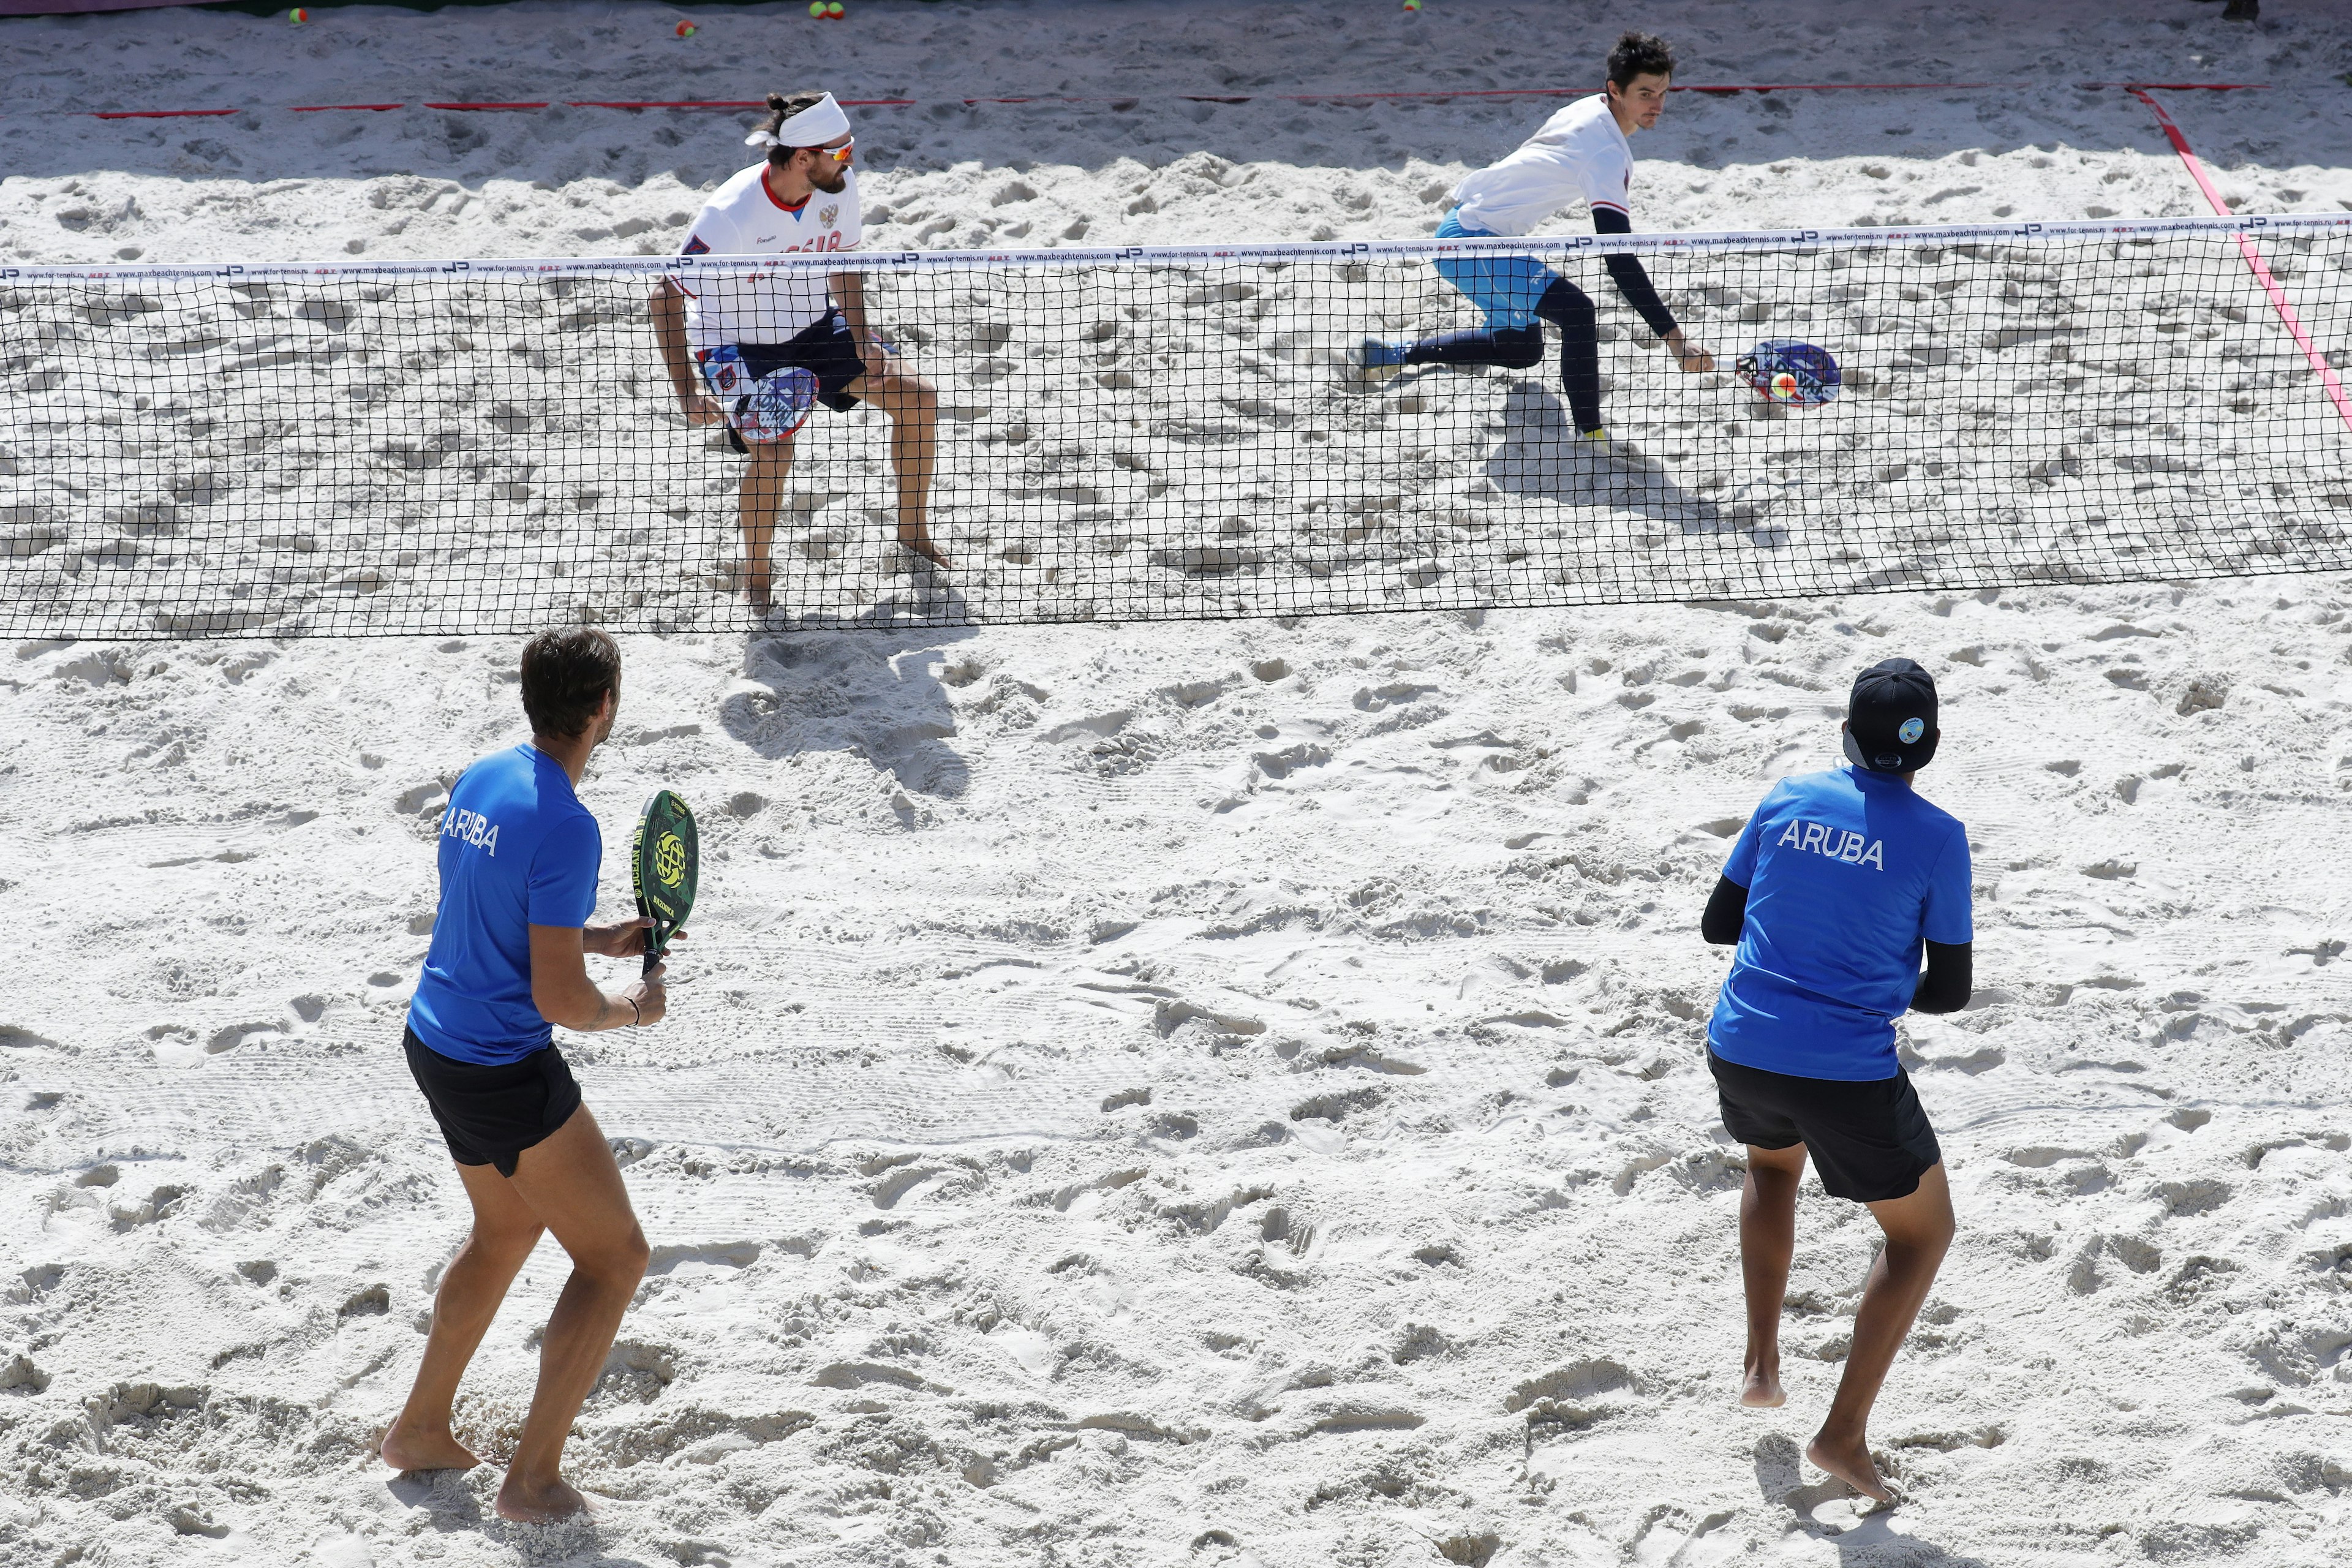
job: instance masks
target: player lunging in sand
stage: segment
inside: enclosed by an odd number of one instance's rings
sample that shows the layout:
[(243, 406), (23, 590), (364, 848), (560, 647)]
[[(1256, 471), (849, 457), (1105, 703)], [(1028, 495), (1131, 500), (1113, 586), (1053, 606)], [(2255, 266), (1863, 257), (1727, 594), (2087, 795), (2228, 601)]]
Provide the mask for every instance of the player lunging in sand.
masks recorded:
[[(1629, 234), (1633, 163), (1628, 137), (1655, 124), (1664, 104), (1675, 60), (1666, 43), (1652, 35), (1626, 33), (1609, 56), (1606, 91), (1561, 108), (1522, 146), (1496, 163), (1466, 175), (1452, 193), (1455, 205), (1435, 231), (1438, 238), (1524, 236), (1561, 208), (1580, 199), (1588, 205), (1595, 232), (1605, 235)], [(1480, 254), (1437, 260), (1436, 271), (1486, 313), (1483, 329), (1441, 334), (1402, 344), (1367, 338), (1360, 350), (1360, 367), (1369, 374), (1412, 364), (1488, 365), (1521, 369), (1538, 364), (1543, 354), (1542, 321), (1551, 321), (1561, 333), (1561, 377), (1575, 428), (1596, 454), (1609, 450), (1601, 414), (1597, 314), (1585, 292), (1529, 257)], [(1613, 283), (1687, 374), (1712, 370), (1714, 357), (1689, 342), (1635, 256), (1619, 255), (1604, 260)]]
[(1895, 1049), (1894, 1018), (1906, 1009), (1944, 1014), (1964, 1006), (1971, 988), (1970, 858), (1962, 824), (1913, 793), (1913, 779), (1938, 745), (1936, 689), (1928, 673), (1908, 659), (1888, 659), (1861, 673), (1852, 689), (1843, 743), (1852, 767), (1785, 779), (1768, 793), (1738, 838), (1701, 920), (1705, 941), (1737, 947), (1708, 1028), (1709, 1057), (1726, 1130), (1748, 1147), (1739, 1226), (1748, 1331), (1741, 1402), (1753, 1407), (1782, 1405), (1778, 1332), (1792, 1257), (1797, 1193), (1809, 1153), (1831, 1195), (1866, 1204), (1885, 1238), (1869, 1273), (1833, 1403), (1806, 1452), (1815, 1464), (1874, 1499), (1889, 1497), (1867, 1447), (1867, 1416), (1954, 1235), (1954, 1217), (1938, 1142)]
[[(793, 455), (793, 437), (816, 402), (840, 412), (866, 400), (889, 418), (899, 543), (942, 569), (949, 563), (928, 531), (928, 509), (936, 450), (938, 397), (932, 385), (901, 367), (868, 325), (861, 273), (792, 268), (761, 276), (695, 269), (662, 280), (651, 300), (656, 340), (679, 405), (690, 425), (727, 424), (731, 443), (751, 458), (738, 495), (744, 546), (742, 584), (752, 607), (764, 612), (772, 604), (772, 542)], [(680, 256), (786, 255), (856, 250), (863, 233), (848, 117), (829, 93), (770, 94), (768, 121), (746, 141), (767, 149), (765, 159), (723, 184), (697, 216)]]
[(380, 1443), (381, 1458), (401, 1471), (470, 1468), (480, 1461), (452, 1432), (452, 1405), (460, 1380), (516, 1275), (550, 1231), (573, 1263), (543, 1335), (537, 1387), (494, 1506), (504, 1519), (541, 1523), (582, 1512), (586, 1501), (561, 1475), (561, 1457), (573, 1420), (603, 1369), (618, 1327), (649, 1255), (612, 1152), (551, 1035), (551, 1023), (582, 1032), (656, 1024), (667, 1009), (661, 965), (617, 994), (604, 994), (585, 973), (583, 952), (625, 956), (645, 952), (645, 919), (592, 927), (603, 841), (595, 820), (573, 794), (592, 751), (610, 735), (619, 698), (620, 652), (604, 632), (579, 627), (537, 636), (522, 652), (520, 692), (533, 731), (530, 742), (478, 760), (453, 786), (438, 836), (441, 898), (403, 1043), (408, 1064), (452, 1154), (472, 1209), (472, 1230), (441, 1275), (421, 1365), (404, 1407)]

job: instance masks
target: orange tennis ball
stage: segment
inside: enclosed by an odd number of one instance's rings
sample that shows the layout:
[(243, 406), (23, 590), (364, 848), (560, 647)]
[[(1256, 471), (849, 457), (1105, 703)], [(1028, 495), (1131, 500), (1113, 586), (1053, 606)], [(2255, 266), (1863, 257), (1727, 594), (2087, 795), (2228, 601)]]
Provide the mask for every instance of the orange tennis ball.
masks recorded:
[(677, 37), (684, 38), (693, 37), (698, 30), (695, 25), (689, 21), (681, 20), (677, 24), (675, 31)]

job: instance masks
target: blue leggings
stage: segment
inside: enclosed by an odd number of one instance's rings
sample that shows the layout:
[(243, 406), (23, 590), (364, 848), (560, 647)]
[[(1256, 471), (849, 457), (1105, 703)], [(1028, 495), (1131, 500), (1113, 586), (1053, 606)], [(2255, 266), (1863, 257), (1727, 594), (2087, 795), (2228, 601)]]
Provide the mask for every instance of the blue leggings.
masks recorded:
[[(1601, 428), (1596, 312), (1591, 298), (1564, 279), (1555, 279), (1537, 301), (1532, 314), (1559, 327), (1561, 334), (1561, 381), (1576, 428), (1582, 433)], [(1532, 321), (1524, 327), (1457, 331), (1423, 338), (1407, 346), (1403, 356), (1407, 363), (1480, 364), (1522, 369), (1537, 365), (1543, 357), (1542, 328)]]
[[(1537, 365), (1544, 356), (1540, 321), (1550, 321), (1561, 332), (1561, 380), (1576, 429), (1581, 432), (1601, 428), (1597, 313), (1591, 298), (1528, 257), (1481, 257), (1440, 259), (1435, 266), (1441, 276), (1486, 310), (1488, 323), (1483, 330), (1451, 332), (1421, 339), (1405, 348), (1404, 363), (1488, 365), (1522, 369)], [(1439, 226), (1438, 237), (1475, 237), (1449, 215)]]

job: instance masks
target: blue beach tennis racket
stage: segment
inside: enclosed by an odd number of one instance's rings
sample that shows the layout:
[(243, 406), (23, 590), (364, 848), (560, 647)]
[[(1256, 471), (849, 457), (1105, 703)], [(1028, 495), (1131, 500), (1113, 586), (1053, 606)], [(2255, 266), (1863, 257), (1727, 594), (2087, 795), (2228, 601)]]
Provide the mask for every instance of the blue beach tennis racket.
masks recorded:
[(698, 356), (707, 383), (728, 411), (730, 427), (741, 440), (766, 445), (789, 439), (805, 423), (814, 406), (821, 389), (817, 375), (798, 364), (779, 367), (761, 376), (753, 376), (738, 346), (725, 345)]
[(1821, 406), (1835, 399), (1842, 389), (1842, 374), (1836, 360), (1826, 350), (1804, 342), (1784, 340), (1767, 340), (1736, 360), (1736, 369), (1740, 377), (1769, 402), (1795, 407)]

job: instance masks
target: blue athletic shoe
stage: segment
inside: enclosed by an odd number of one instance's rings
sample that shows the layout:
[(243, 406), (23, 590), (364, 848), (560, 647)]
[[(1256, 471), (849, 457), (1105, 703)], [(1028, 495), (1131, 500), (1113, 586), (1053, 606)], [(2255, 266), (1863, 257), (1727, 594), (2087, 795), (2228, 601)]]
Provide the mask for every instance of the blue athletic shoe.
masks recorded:
[(1368, 370), (1400, 366), (1405, 363), (1405, 351), (1403, 347), (1368, 337), (1362, 341), (1359, 354), (1360, 367)]

